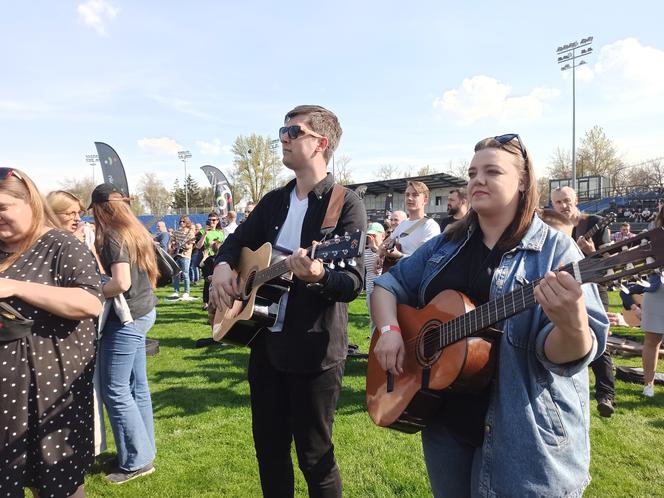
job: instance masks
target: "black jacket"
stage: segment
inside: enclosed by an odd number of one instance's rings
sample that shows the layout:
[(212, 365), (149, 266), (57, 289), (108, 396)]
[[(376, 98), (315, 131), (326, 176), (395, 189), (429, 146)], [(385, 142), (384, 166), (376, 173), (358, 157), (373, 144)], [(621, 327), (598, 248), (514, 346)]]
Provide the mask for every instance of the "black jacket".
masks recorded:
[[(356, 266), (336, 267), (330, 270), (326, 284), (319, 290), (308, 288), (305, 283), (295, 277), (290, 292), (282, 331), (274, 333), (267, 330), (263, 331), (270, 360), (276, 369), (293, 372), (310, 372), (324, 370), (337, 364), (345, 359), (347, 351), (348, 302), (353, 301), (362, 290), (364, 274), (362, 252), (355, 258)], [(243, 246), (255, 251), (266, 242), (274, 243), (287, 216), (291, 192), (295, 185), (295, 179), (284, 187), (273, 190), (264, 196), (249, 216), (222, 245), (214, 263), (225, 261), (235, 268)], [(322, 240), (321, 225), (326, 213), (334, 181), (329, 173), (309, 194), (307, 211), (304, 218), (301, 235), (301, 247), (308, 248), (314, 240)], [(341, 235), (359, 230), (366, 233), (366, 213), (363, 203), (353, 191), (345, 189), (344, 203), (340, 217), (333, 234)]]

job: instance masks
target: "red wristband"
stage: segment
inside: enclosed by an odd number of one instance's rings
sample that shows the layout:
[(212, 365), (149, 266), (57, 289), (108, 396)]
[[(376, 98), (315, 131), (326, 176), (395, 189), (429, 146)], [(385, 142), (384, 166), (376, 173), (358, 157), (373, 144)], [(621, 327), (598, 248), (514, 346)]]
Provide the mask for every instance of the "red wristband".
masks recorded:
[(393, 331), (401, 333), (401, 329), (399, 326), (395, 325), (386, 325), (384, 326), (383, 326), (379, 329), (381, 334), (383, 334), (390, 331)]

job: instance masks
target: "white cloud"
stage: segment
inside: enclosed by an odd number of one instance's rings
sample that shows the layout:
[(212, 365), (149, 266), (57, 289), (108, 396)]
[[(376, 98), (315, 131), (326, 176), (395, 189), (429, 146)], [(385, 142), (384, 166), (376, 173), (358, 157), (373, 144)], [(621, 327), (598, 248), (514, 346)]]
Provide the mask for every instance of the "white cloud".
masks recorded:
[(93, 28), (100, 36), (107, 36), (106, 23), (116, 18), (118, 11), (118, 9), (104, 0), (89, 0), (86, 2), (78, 5), (77, 10), (80, 20), (85, 24)]
[(29, 113), (44, 113), (53, 111), (56, 108), (52, 105), (44, 102), (30, 101), (0, 100), (0, 112)]
[(199, 151), (202, 155), (213, 156), (228, 155), (232, 155), (232, 145), (222, 145), (221, 139), (214, 139), (210, 141), (197, 141), (196, 144), (198, 147)]
[[(642, 45), (636, 38), (627, 38), (602, 47), (594, 70), (601, 83), (602, 94), (606, 99), (626, 101), (649, 99), (664, 99), (664, 51), (651, 47)], [(648, 106), (654, 106), (655, 102), (649, 101)], [(663, 100), (659, 100), (660, 106)]]
[(176, 155), (178, 151), (182, 150), (183, 146), (177, 143), (175, 139), (167, 137), (160, 137), (158, 138), (143, 138), (137, 141), (138, 145), (143, 149), (161, 154)]
[(465, 78), (459, 88), (445, 91), (442, 96), (435, 99), (433, 105), (437, 109), (455, 115), (459, 125), (469, 125), (484, 118), (494, 118), (500, 122), (525, 120), (530, 121), (537, 120), (542, 116), (545, 102), (559, 96), (560, 90), (553, 88), (535, 88), (527, 96), (510, 96), (512, 90), (511, 86), (486, 75), (477, 75), (470, 78)]

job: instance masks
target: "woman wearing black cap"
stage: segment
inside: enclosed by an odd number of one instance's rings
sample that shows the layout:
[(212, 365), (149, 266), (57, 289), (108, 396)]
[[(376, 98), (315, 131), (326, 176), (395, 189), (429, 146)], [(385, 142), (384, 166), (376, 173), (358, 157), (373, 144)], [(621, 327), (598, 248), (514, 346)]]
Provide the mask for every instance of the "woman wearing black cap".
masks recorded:
[[(97, 226), (95, 244), (104, 270), (110, 277), (102, 287), (104, 296), (114, 301), (102, 330), (98, 356), (98, 365), (102, 395), (113, 431), (117, 452), (117, 469), (106, 477), (112, 483), (121, 484), (137, 477), (154, 472), (153, 461), (156, 453), (152, 407), (146, 369), (145, 336), (155, 322), (156, 315), (155, 308), (157, 300), (153, 292), (158, 275), (158, 270), (151, 236), (131, 211), (126, 197), (112, 184), (103, 184), (96, 187), (92, 195), (92, 207)], [(126, 301), (126, 307), (122, 307), (120, 296)]]

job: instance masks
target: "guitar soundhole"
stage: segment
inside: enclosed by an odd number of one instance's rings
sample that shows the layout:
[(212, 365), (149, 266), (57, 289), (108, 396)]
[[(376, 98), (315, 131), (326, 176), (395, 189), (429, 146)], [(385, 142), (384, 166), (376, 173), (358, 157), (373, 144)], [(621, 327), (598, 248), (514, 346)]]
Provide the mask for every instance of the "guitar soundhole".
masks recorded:
[(445, 344), (442, 343), (441, 330), (440, 325), (442, 324), (437, 320), (433, 320), (424, 325), (417, 338), (416, 357), (421, 366), (428, 367), (434, 364), (438, 359), (442, 352), (442, 348)]
[(245, 283), (244, 292), (244, 300), (248, 299), (248, 298), (251, 293), (253, 289), (253, 285), (256, 274), (256, 271), (251, 271), (253, 272), (250, 272)]

